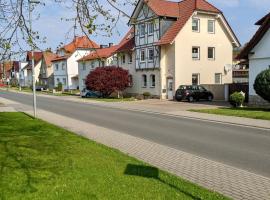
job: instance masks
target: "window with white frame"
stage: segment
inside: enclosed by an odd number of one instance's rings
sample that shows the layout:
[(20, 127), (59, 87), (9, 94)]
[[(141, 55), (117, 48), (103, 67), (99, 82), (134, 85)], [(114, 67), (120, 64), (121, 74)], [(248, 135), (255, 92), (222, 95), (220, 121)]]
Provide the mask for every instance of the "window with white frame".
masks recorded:
[(215, 58), (215, 48), (213, 47), (208, 47), (208, 59), (210, 60), (214, 60)]
[(84, 61), (82, 64), (82, 70), (85, 71), (86, 69), (86, 63)]
[(200, 47), (192, 47), (192, 59), (195, 60), (199, 60), (200, 58)]
[(151, 76), (150, 74), (151, 86), (153, 89), (156, 85), (156, 78), (154, 74), (152, 74)]
[(149, 24), (148, 22), (148, 35), (152, 35), (154, 32), (154, 23), (152, 20)]
[(222, 84), (222, 74), (220, 73), (215, 73), (215, 84)]
[(213, 20), (208, 20), (208, 33), (215, 33), (215, 21)]
[(66, 85), (66, 78), (63, 78), (63, 85)]
[(192, 31), (195, 32), (199, 32), (200, 30), (200, 19), (196, 18), (193, 18), (192, 21)]
[(199, 85), (200, 83), (200, 74), (192, 74), (192, 85)]
[(125, 64), (126, 60), (125, 54), (124, 53), (121, 57), (122, 61), (122, 64)]
[(140, 37), (144, 37), (145, 35), (145, 24), (143, 23), (141, 24), (139, 24), (139, 31)]
[(128, 78), (128, 86), (131, 87), (133, 86), (133, 79), (132, 75), (129, 75)]
[(153, 61), (154, 59), (154, 52), (153, 48), (148, 48), (148, 61)]
[(65, 63), (62, 63), (62, 70), (65, 70)]
[(144, 73), (142, 76), (142, 87), (146, 88), (147, 86), (147, 77)]
[(57, 78), (57, 84), (61, 81), (59, 80), (61, 79)]
[(85, 83), (86, 79), (82, 79), (82, 85), (85, 86)]
[(105, 61), (101, 61), (101, 66), (104, 67), (105, 65)]
[(145, 62), (145, 49), (141, 49), (140, 52), (140, 60), (141, 62)]
[(59, 67), (59, 65), (57, 64), (55, 64), (55, 70), (58, 71)]
[(127, 54), (129, 55), (129, 63), (132, 63), (132, 53)]

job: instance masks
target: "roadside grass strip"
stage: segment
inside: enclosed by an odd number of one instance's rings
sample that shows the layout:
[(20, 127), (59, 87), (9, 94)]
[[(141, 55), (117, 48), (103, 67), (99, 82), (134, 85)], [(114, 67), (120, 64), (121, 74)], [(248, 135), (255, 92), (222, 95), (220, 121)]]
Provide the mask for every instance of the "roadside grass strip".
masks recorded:
[(28, 200), (41, 199), (77, 199), (79, 200), (90, 199), (179, 199), (183, 200), (188, 199), (229, 199), (219, 194), (213, 192), (144, 163), (133, 158), (116, 150), (97, 143), (58, 127), (40, 120), (34, 119), (23, 113), (0, 113), (0, 200), (13, 199), (13, 200), (20, 199)]

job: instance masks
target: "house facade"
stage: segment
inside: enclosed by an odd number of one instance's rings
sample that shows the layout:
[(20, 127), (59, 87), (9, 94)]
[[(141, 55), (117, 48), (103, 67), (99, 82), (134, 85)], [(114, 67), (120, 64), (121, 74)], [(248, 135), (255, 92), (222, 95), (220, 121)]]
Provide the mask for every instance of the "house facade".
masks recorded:
[(41, 66), (39, 76), (39, 83), (47, 88), (52, 89), (54, 88), (54, 76), (53, 71), (52, 60), (56, 58), (57, 56), (57, 55), (48, 50), (46, 51), (44, 51), (43, 54), (41, 62)]
[(135, 39), (135, 71), (133, 75), (133, 91), (141, 94), (145, 92), (149, 92), (153, 95), (165, 99), (173, 99), (176, 90), (180, 85), (193, 84), (217, 84), (232, 83), (232, 70), (226, 70), (226, 66), (232, 66), (233, 58), (233, 48), (241, 46), (221, 11), (204, 0), (187, 0), (179, 2), (171, 2), (163, 0), (150, 0), (148, 1), (140, 0), (137, 5), (133, 13), (129, 24), (134, 27)]
[(78, 64), (79, 90), (82, 91), (85, 87), (86, 89), (85, 82), (86, 78), (88, 74), (96, 68), (98, 67), (109, 66), (116, 66), (118, 65), (116, 51), (118, 47), (117, 45), (113, 45), (111, 44), (107, 47), (103, 47), (94, 51), (78, 60)]
[(255, 80), (258, 74), (264, 70), (269, 69), (270, 67), (270, 13), (269, 13), (257, 22), (256, 23), (259, 27), (259, 28), (248, 44), (243, 49), (238, 56), (238, 59), (247, 59), (249, 63), (249, 103), (252, 104), (267, 104), (267, 102), (257, 95), (253, 87), (254, 83)]
[(89, 54), (96, 49), (100, 47), (100, 46), (93, 41), (87, 38), (86, 36), (81, 36), (83, 37), (75, 37), (73, 41), (70, 43), (61, 48), (57, 51), (57, 57), (52, 60), (53, 65), (54, 77), (54, 87), (58, 87), (56, 86), (60, 83), (62, 83), (64, 91), (65, 90), (72, 90), (79, 89), (78, 65), (77, 60)]
[[(32, 52), (27, 52), (26, 61), (20, 63), (20, 73), (19, 77), (20, 81), (19, 81), (21, 86), (25, 87), (29, 87), (33, 85), (33, 81), (32, 64)], [(41, 52), (34, 52), (34, 62), (35, 78), (35, 82), (38, 83), (39, 81), (39, 75), (42, 62), (42, 57), (43, 53)]]

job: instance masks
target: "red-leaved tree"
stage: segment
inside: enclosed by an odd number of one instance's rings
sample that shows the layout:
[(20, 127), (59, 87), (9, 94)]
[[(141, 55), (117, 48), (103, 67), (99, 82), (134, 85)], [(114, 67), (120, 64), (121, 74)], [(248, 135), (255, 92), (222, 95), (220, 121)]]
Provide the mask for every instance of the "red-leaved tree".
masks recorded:
[(114, 92), (119, 92), (125, 90), (129, 85), (129, 77), (128, 70), (124, 70), (123, 68), (114, 66), (107, 66), (103, 67), (99, 67), (89, 73), (86, 79), (85, 84), (88, 90), (98, 91), (102, 93), (104, 97), (106, 97), (110, 95)]

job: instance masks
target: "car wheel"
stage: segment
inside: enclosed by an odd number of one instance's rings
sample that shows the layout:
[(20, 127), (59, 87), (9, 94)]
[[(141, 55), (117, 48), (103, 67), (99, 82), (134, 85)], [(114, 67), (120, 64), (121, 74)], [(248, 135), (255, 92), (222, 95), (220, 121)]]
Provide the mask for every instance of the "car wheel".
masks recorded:
[(189, 96), (188, 99), (189, 102), (193, 102), (194, 100), (195, 99), (191, 96)]
[(182, 101), (182, 100), (183, 99), (179, 98), (174, 99), (179, 102)]
[(208, 101), (212, 101), (213, 100), (213, 96), (209, 95), (211, 96), (208, 96)]

